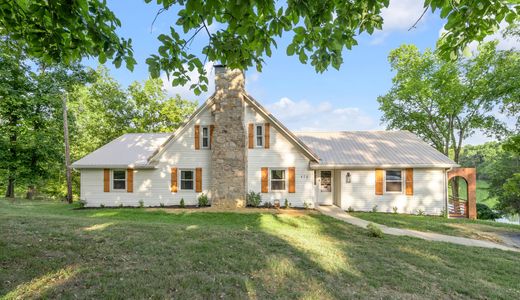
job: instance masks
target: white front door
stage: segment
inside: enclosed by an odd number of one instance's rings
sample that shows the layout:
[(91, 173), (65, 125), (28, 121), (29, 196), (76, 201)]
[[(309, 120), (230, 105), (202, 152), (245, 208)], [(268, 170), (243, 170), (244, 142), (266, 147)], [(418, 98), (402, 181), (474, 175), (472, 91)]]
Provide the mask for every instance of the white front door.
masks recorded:
[(320, 206), (321, 205), (332, 205), (333, 203), (333, 172), (331, 171), (320, 170), (319, 173), (318, 196)]

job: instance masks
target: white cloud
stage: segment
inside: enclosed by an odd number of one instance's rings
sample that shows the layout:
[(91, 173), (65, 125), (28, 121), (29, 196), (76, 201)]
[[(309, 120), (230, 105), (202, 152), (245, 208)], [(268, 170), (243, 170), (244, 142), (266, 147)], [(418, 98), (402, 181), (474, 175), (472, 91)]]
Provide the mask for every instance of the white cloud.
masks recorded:
[[(520, 41), (517, 39), (509, 37), (505, 39), (502, 34), (505, 29), (506, 29), (508, 25), (506, 22), (501, 22), (499, 28), (495, 33), (484, 38), (483, 42), (493, 41), (494, 40), (498, 40), (499, 42), (496, 49), (503, 50), (516, 49), (520, 49)], [(475, 41), (468, 45), (470, 51), (473, 52), (477, 50), (479, 43)], [(445, 31), (442, 27), (440, 34), (444, 33)]]
[(214, 92), (215, 88), (215, 77), (214, 70), (212, 62), (207, 62), (204, 67), (208, 78), (208, 91), (202, 93), (198, 96), (194, 94), (193, 90), (189, 90), (191, 85), (198, 82), (198, 74), (197, 70), (192, 71), (188, 73), (188, 74), (191, 79), (186, 85), (182, 86), (172, 86), (171, 81), (167, 78), (166, 74), (162, 74), (161, 78), (163, 81), (163, 87), (167, 92), (171, 96), (178, 94), (184, 99), (204, 101)]
[[(392, 32), (407, 31), (421, 16), (424, 10), (422, 1), (412, 0), (391, 0), (389, 7), (382, 10), (381, 15), (384, 21), (382, 31), (376, 31), (370, 43), (374, 45), (382, 43)], [(424, 23), (429, 17), (429, 12), (424, 15), (416, 26), (417, 28)]]
[(332, 104), (326, 101), (315, 104), (309, 102), (305, 100), (295, 102), (285, 96), (278, 101), (267, 106), (268, 109), (289, 128), (296, 131), (325, 131), (329, 130), (333, 131), (344, 130), (370, 130), (377, 129), (377, 122), (358, 108), (348, 107), (338, 108), (334, 108)]

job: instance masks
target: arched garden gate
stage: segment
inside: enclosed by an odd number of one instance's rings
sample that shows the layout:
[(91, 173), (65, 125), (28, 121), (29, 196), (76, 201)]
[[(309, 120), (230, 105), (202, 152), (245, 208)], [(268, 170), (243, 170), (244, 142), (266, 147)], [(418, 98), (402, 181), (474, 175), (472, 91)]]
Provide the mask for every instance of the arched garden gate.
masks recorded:
[[(462, 178), (465, 182), (466, 188), (459, 188), (458, 184), (455, 185), (457, 192), (452, 192), (448, 200), (448, 211), (450, 217), (464, 217), (472, 219), (476, 219), (477, 215), (476, 208), (476, 168), (454, 168), (448, 172), (448, 182), (452, 187), (458, 177)], [(464, 194), (458, 194), (460, 190)]]

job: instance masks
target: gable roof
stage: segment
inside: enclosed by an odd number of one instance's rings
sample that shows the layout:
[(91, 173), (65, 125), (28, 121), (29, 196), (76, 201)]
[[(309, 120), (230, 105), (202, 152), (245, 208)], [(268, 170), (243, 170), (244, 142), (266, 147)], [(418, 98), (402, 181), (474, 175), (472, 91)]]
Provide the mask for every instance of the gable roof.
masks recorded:
[(117, 138), (77, 161), (72, 164), (72, 168), (98, 168), (102, 167), (111, 168), (145, 168), (150, 167), (148, 157), (162, 144), (171, 136), (171, 133), (132, 133), (125, 134)]
[(364, 168), (385, 167), (429, 167), (450, 168), (458, 165), (447, 157), (423, 141), (415, 135), (407, 131), (342, 131), (340, 132), (305, 132), (295, 133), (298, 137), (317, 153), (320, 158), (319, 167), (345, 168), (352, 167)]

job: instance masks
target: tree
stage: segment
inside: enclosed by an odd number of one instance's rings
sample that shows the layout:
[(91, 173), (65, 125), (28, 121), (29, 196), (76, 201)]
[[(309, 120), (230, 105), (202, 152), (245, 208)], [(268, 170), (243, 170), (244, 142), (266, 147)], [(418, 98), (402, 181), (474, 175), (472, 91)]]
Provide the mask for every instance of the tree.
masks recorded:
[[(382, 9), (389, 6), (389, 0), (319, 1), (290, 0), (283, 2), (275, 1), (163, 0), (156, 0), (157, 4), (164, 6), (157, 15), (167, 10), (177, 10), (177, 17), (169, 33), (157, 36), (161, 44), (156, 55), (152, 55), (147, 61), (151, 73), (154, 78), (158, 77), (161, 70), (174, 77), (172, 84), (185, 85), (190, 79), (189, 72), (197, 69), (199, 82), (192, 86), (197, 94), (207, 89), (207, 80), (204, 68), (204, 60), (218, 61), (232, 68), (246, 69), (253, 66), (261, 70), (265, 56), (270, 56), (273, 48), (277, 47), (276, 39), (286, 34), (292, 34), (292, 41), (286, 49), (288, 55), (297, 55), (302, 63), (310, 62), (319, 73), (331, 66), (337, 69), (343, 62), (342, 51), (357, 45), (357, 37), (363, 33), (371, 34), (383, 26)], [(54, 62), (70, 62), (86, 56), (96, 56), (102, 64), (109, 57), (117, 67), (124, 60), (130, 70), (135, 63), (130, 41), (117, 37), (116, 30), (122, 24), (107, 6), (106, 1), (96, 0), (63, 1), (57, 0), (37, 0), (29, 1), (19, 0), (0, 3), (0, 34), (10, 34), (12, 38), (23, 42), (30, 55)], [(455, 57), (472, 40), (482, 41), (484, 37), (494, 32), (501, 22), (514, 23), (518, 18), (520, 6), (516, 0), (465, 1), (424, 0), (425, 10), (440, 11), (440, 17), (446, 20), (445, 31), (439, 43), (439, 48), (444, 57)], [(207, 34), (209, 44), (201, 49), (191, 49), (185, 46), (200, 32)], [(222, 28), (211, 34), (207, 27), (214, 23), (220, 24)]]
[(133, 120), (135, 131), (140, 132), (173, 132), (186, 118), (192, 114), (197, 106), (197, 102), (182, 99), (179, 95), (172, 97), (168, 97), (164, 89), (162, 79), (147, 79), (144, 84), (137, 82), (132, 83), (128, 88), (128, 92), (130, 99), (135, 105)]
[[(380, 109), (383, 113), (382, 120), (387, 123), (388, 129), (401, 129), (408, 130), (418, 135), (431, 144), (438, 150), (447, 155), (452, 151), (455, 162), (459, 162), (463, 141), (472, 135), (477, 130), (482, 130), (491, 134), (499, 135), (507, 132), (503, 123), (497, 119), (493, 111), (494, 107), (503, 99), (509, 96), (507, 89), (497, 90), (492, 87), (498, 85), (496, 75), (501, 64), (497, 63), (502, 54), (496, 50), (496, 42), (490, 42), (479, 47), (479, 51), (471, 58), (452, 61), (445, 61), (436, 53), (430, 50), (420, 53), (416, 46), (404, 45), (392, 51), (389, 56), (391, 67), (396, 72), (391, 90), (385, 95), (378, 97)], [(501, 80), (515, 80), (513, 79), (501, 78)], [(511, 81), (511, 86), (518, 83)]]

